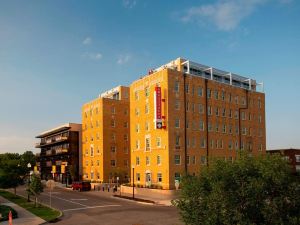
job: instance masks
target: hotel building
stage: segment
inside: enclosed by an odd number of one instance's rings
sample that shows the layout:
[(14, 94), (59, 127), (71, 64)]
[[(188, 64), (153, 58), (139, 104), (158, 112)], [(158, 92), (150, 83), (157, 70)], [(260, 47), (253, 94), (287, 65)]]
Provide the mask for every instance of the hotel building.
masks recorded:
[(71, 183), (72, 180), (77, 180), (80, 178), (81, 164), (81, 124), (69, 123), (60, 126), (44, 132), (35, 137), (40, 139), (40, 142), (36, 144), (35, 148), (40, 148), (41, 150), (37, 158), (37, 167), (35, 167), (41, 174), (41, 179), (48, 179), (53, 178), (57, 181), (64, 183)]
[(129, 87), (119, 86), (99, 95), (99, 97), (83, 105), (82, 110), (82, 147), (83, 179), (92, 181), (93, 182), (115, 182), (118, 176), (121, 182), (127, 182), (130, 174), (130, 136), (129, 93)]
[[(200, 172), (202, 166), (209, 166), (210, 159), (217, 157), (230, 161), (235, 160), (238, 150), (247, 151), (253, 155), (264, 154), (266, 150), (265, 111), (265, 96), (263, 92), (258, 90), (263, 85), (252, 79), (180, 58), (149, 72), (149, 74), (133, 82), (130, 86), (130, 143), (131, 165), (134, 169), (130, 171), (136, 185), (146, 187), (153, 187), (167, 189), (174, 189), (181, 176), (185, 174), (196, 174)], [(83, 115), (88, 118), (89, 113), (89, 106), (84, 110), (87, 115)], [(110, 124), (110, 119), (109, 115), (106, 122)], [(84, 148), (87, 153), (89, 148)]]

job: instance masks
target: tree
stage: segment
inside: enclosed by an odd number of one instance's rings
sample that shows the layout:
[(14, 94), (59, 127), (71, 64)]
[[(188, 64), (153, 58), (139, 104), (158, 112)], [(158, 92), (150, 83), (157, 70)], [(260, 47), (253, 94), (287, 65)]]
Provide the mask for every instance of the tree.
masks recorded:
[(14, 188), (14, 192), (16, 196), (16, 187), (23, 183), (22, 176), (23, 173), (22, 169), (19, 165), (19, 160), (20, 159), (11, 157), (12, 155), (9, 154), (4, 156), (3, 155), (1, 156), (0, 173), (0, 187), (3, 188)]
[(292, 175), (289, 165), (279, 156), (273, 156), (267, 155), (254, 158), (247, 155), (243, 155), (233, 163), (220, 160), (214, 161), (209, 168), (204, 167), (198, 177), (187, 176), (182, 179), (182, 186), (181, 197), (172, 203), (179, 208), (182, 219), (187, 224), (203, 224), (208, 225), (213, 224), (224, 225), (239, 224), (243, 225), (284, 224), (300, 224), (300, 186), (299, 177)]
[(14, 188), (14, 192), (16, 195), (16, 189), (19, 185), (23, 183), (25, 178), (29, 175), (30, 168), (27, 167), (28, 162), (32, 164), (30, 165), (35, 165), (35, 155), (30, 151), (26, 151), (24, 154), (20, 155), (16, 153), (10, 153), (0, 154), (0, 187), (3, 188)]
[(40, 176), (34, 173), (31, 176), (31, 180), (28, 191), (29, 191), (30, 194), (34, 195), (35, 199), (35, 208), (37, 205), (37, 198), (39, 194), (43, 192), (43, 187)]

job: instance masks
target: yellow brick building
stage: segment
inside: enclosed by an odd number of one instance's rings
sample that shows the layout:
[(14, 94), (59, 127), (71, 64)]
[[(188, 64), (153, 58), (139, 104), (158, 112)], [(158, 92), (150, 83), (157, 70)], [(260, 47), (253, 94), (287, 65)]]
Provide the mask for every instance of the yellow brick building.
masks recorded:
[(90, 180), (93, 182), (115, 182), (118, 176), (123, 183), (128, 179), (130, 171), (130, 142), (129, 133), (130, 129), (129, 116), (129, 87), (119, 86), (102, 94), (97, 98), (83, 105), (82, 110), (82, 157), (83, 179), (86, 180)]
[[(207, 165), (211, 157), (219, 157), (231, 161), (236, 158), (238, 149), (247, 150), (254, 155), (265, 153), (266, 146), (265, 125), (265, 94), (256, 90), (261, 85), (254, 80), (231, 73), (179, 58), (159, 68), (149, 72), (147, 76), (133, 82), (130, 86), (130, 117), (131, 165), (134, 169), (134, 180), (136, 185), (169, 189), (174, 189), (176, 180), (178, 182), (183, 174), (197, 174), (202, 166)], [(131, 178), (133, 175), (131, 170)]]

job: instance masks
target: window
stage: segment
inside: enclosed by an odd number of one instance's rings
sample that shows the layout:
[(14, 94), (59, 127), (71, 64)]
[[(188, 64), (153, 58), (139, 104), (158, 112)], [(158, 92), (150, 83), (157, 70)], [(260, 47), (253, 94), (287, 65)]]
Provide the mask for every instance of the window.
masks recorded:
[(231, 104), (232, 100), (232, 94), (230, 92), (228, 96), (228, 100)]
[(239, 126), (237, 124), (235, 127), (235, 134), (239, 134)]
[(162, 182), (162, 173), (157, 173), (157, 182), (160, 183)]
[(176, 99), (175, 102), (175, 110), (179, 110), (180, 108), (180, 101)]
[(218, 100), (218, 96), (219, 94), (217, 90), (214, 91), (214, 96), (216, 100)]
[(161, 156), (159, 155), (157, 155), (157, 165), (161, 165)]
[(215, 115), (218, 116), (219, 116), (219, 108), (217, 106), (215, 109)]
[(140, 173), (136, 173), (136, 181), (139, 182), (140, 182)]
[(111, 146), (111, 152), (114, 153), (116, 152), (116, 146)]
[(232, 150), (233, 146), (231, 139), (230, 141), (229, 139), (228, 146), (229, 150)]
[(238, 98), (239, 100), (238, 96), (235, 96), (235, 103), (238, 104)]
[(195, 166), (196, 162), (196, 156), (192, 156), (192, 164), (194, 164)]
[(94, 178), (94, 174), (95, 173), (91, 172), (91, 180), (95, 179)]
[(124, 134), (124, 140), (127, 141), (128, 141), (128, 134)]
[(138, 140), (136, 140), (136, 148), (137, 150), (140, 149), (140, 141)]
[(196, 94), (195, 93), (195, 88), (196, 87), (192, 86), (192, 95)]
[(139, 124), (136, 124), (135, 129), (136, 133), (139, 133), (140, 128), (139, 130)]
[(150, 164), (150, 157), (148, 156), (146, 156), (146, 165), (149, 166)]
[(229, 113), (229, 118), (232, 118), (232, 110), (230, 108)]
[(150, 149), (150, 138), (146, 138), (145, 141), (146, 151), (149, 151)]
[(116, 166), (116, 161), (115, 160), (111, 160), (111, 166), (114, 167)]
[(161, 139), (162, 138), (158, 137), (156, 139), (156, 145), (157, 147), (161, 147)]
[(96, 127), (99, 127), (99, 123), (97, 119), (96, 123)]
[(179, 155), (174, 155), (174, 161), (175, 165), (180, 165), (181, 161), (181, 156)]
[(205, 165), (206, 163), (206, 156), (201, 156), (200, 161), (201, 165)]
[(205, 145), (205, 139), (203, 138), (201, 138), (200, 145), (201, 148), (205, 148), (206, 143)]
[(222, 117), (226, 117), (226, 109), (224, 107), (222, 110)]
[(175, 145), (178, 146), (180, 146), (180, 136), (178, 135), (176, 135), (175, 141)]
[(246, 127), (242, 127), (242, 135), (247, 135), (247, 128)]
[(239, 115), (238, 110), (235, 110), (235, 119), (238, 119), (239, 117)]
[(97, 131), (96, 137), (98, 141), (100, 137), (99, 138), (99, 133)]
[(224, 133), (226, 133), (226, 124), (223, 124), (222, 131)]
[(224, 102), (225, 98), (225, 92), (223, 90), (221, 93), (221, 98)]
[(244, 97), (241, 98), (241, 103), (242, 105), (246, 105), (246, 98)]
[(202, 131), (204, 131), (204, 123), (205, 122), (201, 121), (199, 123), (199, 129)]
[(214, 149), (214, 140), (212, 138), (210, 141), (210, 148), (213, 149)]
[(90, 154), (92, 158), (94, 155), (94, 148), (92, 146), (90, 149)]
[(207, 113), (208, 115), (212, 115), (212, 107), (211, 106), (207, 106)]
[(202, 104), (198, 104), (198, 110), (200, 114), (203, 114), (204, 112), (204, 106)]
[(189, 111), (189, 101), (187, 101), (186, 104), (186, 111)]
[(216, 123), (215, 128), (215, 132), (219, 132), (219, 125), (220, 124)]
[(197, 92), (198, 96), (202, 97), (203, 95), (203, 88), (202, 87), (198, 87)]
[(125, 145), (124, 149), (123, 149), (125, 154), (128, 154), (128, 147), (126, 146)]
[(135, 91), (135, 95), (134, 93), (135, 97), (135, 100), (139, 100), (139, 96), (138, 91)]
[(124, 166), (127, 167), (128, 167), (128, 160), (124, 160)]
[(146, 103), (145, 108), (145, 114), (148, 114), (149, 112), (149, 105), (150, 104)]
[(295, 155), (296, 161), (296, 162), (300, 162), (300, 155)]
[(263, 147), (262, 143), (261, 145), (260, 143), (258, 150), (261, 151), (262, 151)]
[(139, 108), (135, 108), (135, 115), (138, 116), (139, 116)]
[(140, 164), (140, 158), (138, 157), (136, 157), (136, 165), (139, 166)]
[(97, 154), (100, 154), (100, 150), (98, 146), (97, 147)]
[(192, 103), (192, 111), (195, 112), (195, 105), (196, 104)]
[(211, 89), (207, 89), (207, 98), (211, 98)]
[(112, 108), (111, 106), (111, 113), (114, 114), (116, 113), (114, 105)]
[(100, 160), (97, 160), (97, 164), (95, 165), (100, 166)]
[(246, 120), (246, 113), (244, 112), (241, 113), (242, 120)]
[(260, 115), (259, 114), (258, 119), (259, 123), (263, 122), (262, 121), (262, 116)]
[(258, 99), (258, 107), (261, 108), (261, 101), (262, 100)]
[(113, 118), (111, 121), (111, 127), (115, 127), (115, 120)]
[(88, 162), (87, 160), (85, 163), (85, 164), (87, 167), (89, 163)]
[(178, 93), (179, 91), (179, 81), (175, 81), (174, 90), (174, 91)]
[(189, 126), (189, 121), (187, 119), (186, 123), (186, 127), (188, 130)]
[(189, 84), (187, 84), (186, 83), (185, 88), (186, 93), (189, 93)]
[(150, 129), (149, 122), (145, 122), (145, 130), (148, 131), (150, 130), (149, 127)]
[(190, 156), (187, 155), (186, 158), (186, 164), (189, 165), (190, 163)]
[(124, 122), (124, 128), (128, 128), (128, 122)]
[(151, 88), (147, 87), (145, 89), (145, 97), (149, 97), (150, 93), (150, 89)]
[(230, 123), (229, 128), (229, 134), (232, 134), (232, 125)]
[(175, 128), (180, 128), (180, 119), (176, 118), (175, 121)]

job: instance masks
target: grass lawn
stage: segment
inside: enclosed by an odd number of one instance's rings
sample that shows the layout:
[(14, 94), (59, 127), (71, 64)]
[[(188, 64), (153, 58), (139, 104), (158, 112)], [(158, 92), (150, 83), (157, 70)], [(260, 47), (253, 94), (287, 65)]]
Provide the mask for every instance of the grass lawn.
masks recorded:
[(52, 209), (43, 205), (39, 205), (36, 207), (34, 206), (34, 202), (27, 202), (27, 199), (19, 196), (16, 196), (12, 193), (6, 191), (0, 190), (0, 195), (10, 201), (18, 205), (34, 214), (39, 217), (49, 222), (55, 220), (60, 214), (60, 212)]

